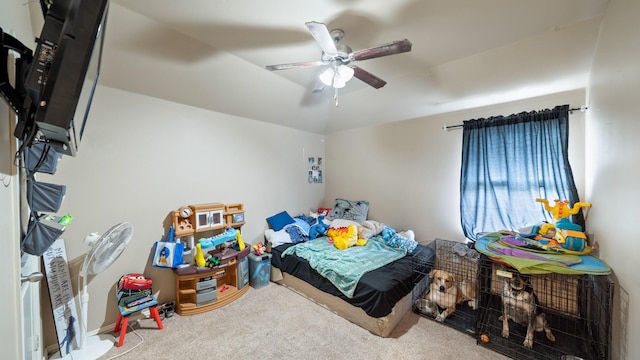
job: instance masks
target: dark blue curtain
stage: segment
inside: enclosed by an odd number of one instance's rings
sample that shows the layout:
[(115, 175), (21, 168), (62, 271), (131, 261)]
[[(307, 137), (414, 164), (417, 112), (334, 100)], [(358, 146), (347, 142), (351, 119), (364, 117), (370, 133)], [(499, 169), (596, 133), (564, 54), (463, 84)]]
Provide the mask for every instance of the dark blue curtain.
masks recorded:
[[(536, 202), (536, 198), (548, 199), (550, 204), (555, 200), (569, 200), (571, 206), (579, 200), (568, 158), (569, 104), (552, 109), (464, 121), (461, 178), (461, 221), (464, 233), (467, 238), (475, 240), (478, 233), (502, 230), (515, 230), (544, 221), (553, 222), (552, 218), (541, 203)], [(584, 227), (584, 220), (581, 211), (570, 220)]]

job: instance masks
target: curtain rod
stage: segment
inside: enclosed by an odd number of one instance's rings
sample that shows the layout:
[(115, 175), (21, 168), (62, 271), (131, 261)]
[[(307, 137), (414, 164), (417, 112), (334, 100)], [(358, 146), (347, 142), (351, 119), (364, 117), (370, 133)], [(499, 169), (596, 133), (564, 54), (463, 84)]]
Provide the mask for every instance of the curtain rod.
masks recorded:
[[(451, 129), (462, 128), (463, 126), (463, 124), (459, 124), (455, 125), (444, 125), (441, 130), (448, 131)], [(569, 114), (572, 114), (574, 110), (575, 111), (579, 111), (583, 112), (587, 110), (589, 108), (586, 106), (582, 106), (578, 108), (573, 108), (569, 109)]]

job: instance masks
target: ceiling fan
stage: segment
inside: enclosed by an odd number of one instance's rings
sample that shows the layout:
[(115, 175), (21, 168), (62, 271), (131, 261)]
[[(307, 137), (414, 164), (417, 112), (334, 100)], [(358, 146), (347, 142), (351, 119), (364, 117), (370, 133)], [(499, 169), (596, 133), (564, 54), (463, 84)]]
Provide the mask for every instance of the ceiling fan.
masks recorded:
[(322, 51), (321, 60), (273, 65), (269, 65), (265, 68), (270, 71), (324, 66), (328, 66), (326, 70), (319, 75), (320, 80), (314, 89), (314, 93), (323, 91), (325, 86), (332, 86), (335, 90), (334, 98), (338, 107), (337, 90), (344, 87), (349, 80), (354, 77), (377, 89), (386, 85), (386, 81), (371, 73), (353, 64), (354, 62), (411, 51), (412, 43), (406, 39), (396, 41), (360, 50), (354, 51), (348, 46), (340, 43), (345, 34), (341, 29), (328, 30), (325, 24), (313, 21), (305, 23), (305, 24)]

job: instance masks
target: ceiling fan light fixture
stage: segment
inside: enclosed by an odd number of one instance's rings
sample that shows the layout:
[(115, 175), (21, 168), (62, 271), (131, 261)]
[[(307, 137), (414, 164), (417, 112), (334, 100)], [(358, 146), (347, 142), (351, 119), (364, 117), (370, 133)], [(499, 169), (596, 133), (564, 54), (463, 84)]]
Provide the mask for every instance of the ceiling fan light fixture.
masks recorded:
[(341, 65), (338, 69), (338, 73), (341, 79), (345, 82), (347, 82), (353, 78), (355, 72), (353, 68), (350, 67), (345, 65)]
[(340, 89), (345, 87), (346, 86), (346, 82), (341, 79), (339, 79), (341, 78), (337, 76), (334, 78), (333, 87), (333, 88)]
[(322, 72), (319, 76), (319, 78), (322, 82), (324, 84), (327, 86), (331, 86), (333, 81), (334, 73), (334, 72), (333, 68), (327, 68), (326, 70)]
[(345, 65), (341, 65), (335, 68), (331, 67), (322, 72), (319, 77), (323, 84), (327, 86), (331, 86), (334, 88), (341, 88), (345, 87), (347, 82), (353, 78), (355, 72), (354, 69)]

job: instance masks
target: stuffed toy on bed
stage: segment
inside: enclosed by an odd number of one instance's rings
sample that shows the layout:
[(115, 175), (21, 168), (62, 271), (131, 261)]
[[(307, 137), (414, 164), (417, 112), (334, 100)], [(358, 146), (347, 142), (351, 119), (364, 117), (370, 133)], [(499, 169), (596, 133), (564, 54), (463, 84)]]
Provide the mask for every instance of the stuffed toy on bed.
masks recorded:
[(322, 236), (326, 236), (329, 226), (323, 221), (325, 217), (324, 215), (320, 215), (317, 219), (317, 223), (312, 226), (311, 227), (309, 231), (309, 239), (312, 240)]
[(327, 230), (327, 235), (336, 248), (340, 250), (344, 250), (355, 245), (362, 246), (366, 244), (367, 240), (358, 238), (358, 233), (356, 225), (350, 225), (347, 227), (337, 227), (339, 228), (330, 227), (328, 231)]
[(385, 227), (380, 234), (381, 238), (390, 246), (396, 248), (404, 249), (411, 253), (415, 250), (418, 244), (414, 239), (415, 236), (412, 230), (408, 230), (398, 233), (395, 229), (385, 226)]

